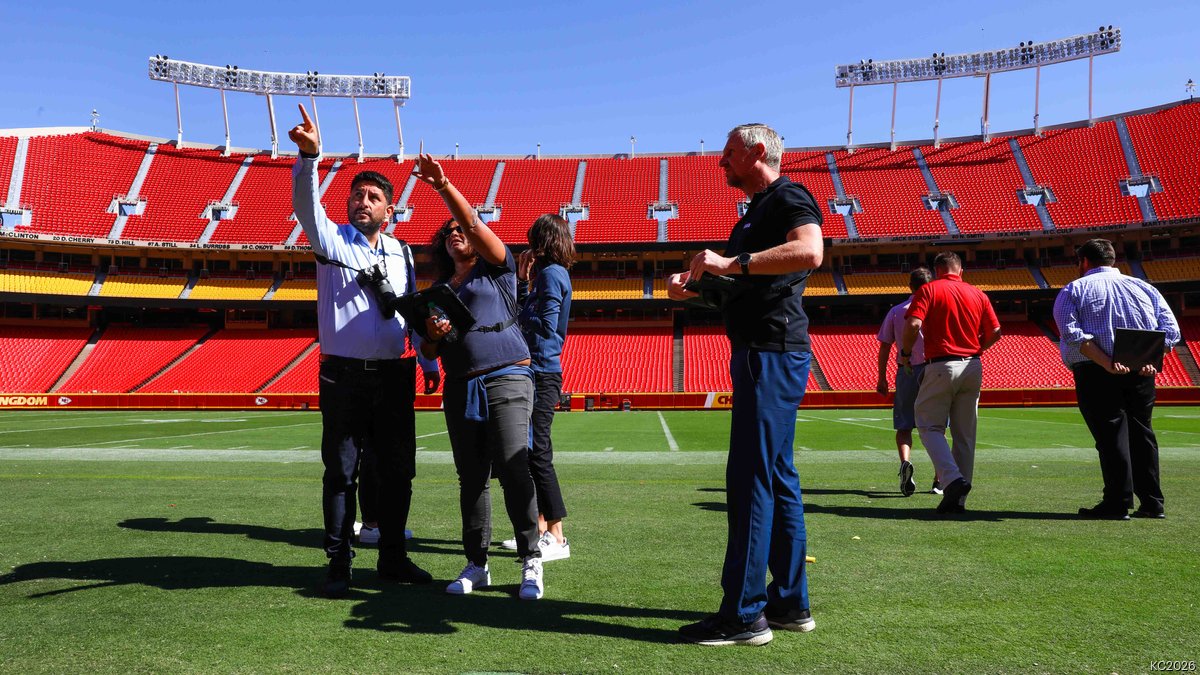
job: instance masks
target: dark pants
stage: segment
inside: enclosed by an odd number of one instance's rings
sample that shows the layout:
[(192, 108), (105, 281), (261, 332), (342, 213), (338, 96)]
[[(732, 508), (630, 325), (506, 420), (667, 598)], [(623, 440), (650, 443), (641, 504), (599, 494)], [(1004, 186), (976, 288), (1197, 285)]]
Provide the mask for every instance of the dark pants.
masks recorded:
[(447, 378), (444, 386), (443, 408), (460, 485), (460, 504), (464, 553), (471, 562), (481, 566), (487, 562), (491, 536), (491, 503), (489, 486), (493, 465), (499, 474), (507, 512), (513, 527), (520, 557), (541, 556), (536, 544), (538, 536), (535, 489), (529, 470), (528, 437), (533, 394), (533, 381), (524, 375), (505, 375), (485, 382), (489, 418), (481, 423), (465, 419), (466, 385), (464, 380)]
[(363, 523), (377, 523), (379, 489), (375, 455), (369, 448), (364, 448), (360, 460), (358, 496), (359, 507)]
[[(732, 417), (726, 479), (728, 514), (728, 541), (721, 582), (724, 594), (719, 613), (726, 618), (746, 623), (755, 620), (767, 604), (782, 611), (809, 609), (805, 564), (806, 535), (799, 480), (793, 459), (793, 445), (798, 408), (806, 389), (811, 354), (806, 352), (772, 352), (743, 349), (732, 351), (730, 365), (733, 388)], [(768, 568), (773, 578), (769, 587), (765, 579)]]
[(538, 510), (547, 521), (560, 520), (567, 515), (553, 461), (551, 430), (556, 407), (561, 397), (562, 373), (535, 372), (534, 397), (531, 419), (531, 444), (529, 460), (529, 469), (535, 485)]
[(1110, 374), (1097, 364), (1086, 362), (1073, 366), (1076, 393), (1080, 411), (1096, 443), (1104, 485), (1102, 503), (1115, 509), (1133, 508), (1133, 495), (1137, 495), (1143, 509), (1158, 512), (1163, 510), (1164, 500), (1159, 481), (1159, 452), (1151, 420), (1156, 395), (1154, 378), (1135, 374), (1119, 375)]
[(321, 452), (325, 469), (323, 478), (324, 548), (329, 558), (348, 558), (352, 556), (353, 523), (356, 515), (356, 494), (360, 460), (365, 449), (374, 455), (378, 489), (377, 519), (380, 525), (380, 559), (406, 556), (404, 532), (411, 503), (412, 481), (415, 475), (415, 417), (413, 408), (415, 397), (415, 359), (378, 362), (378, 370), (368, 371), (337, 359), (321, 363), (319, 389), (323, 427)]

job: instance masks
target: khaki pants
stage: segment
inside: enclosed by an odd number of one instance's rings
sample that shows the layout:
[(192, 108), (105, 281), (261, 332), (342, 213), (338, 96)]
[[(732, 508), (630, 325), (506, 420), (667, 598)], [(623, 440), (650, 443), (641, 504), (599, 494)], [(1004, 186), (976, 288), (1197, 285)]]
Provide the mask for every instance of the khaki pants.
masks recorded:
[[(971, 484), (974, 464), (978, 405), (982, 380), (982, 365), (979, 357), (961, 361), (957, 360), (926, 364), (915, 404), (916, 421), (922, 443), (936, 469), (942, 485), (946, 486), (961, 477)], [(952, 445), (948, 444), (946, 438), (947, 421), (952, 435)]]

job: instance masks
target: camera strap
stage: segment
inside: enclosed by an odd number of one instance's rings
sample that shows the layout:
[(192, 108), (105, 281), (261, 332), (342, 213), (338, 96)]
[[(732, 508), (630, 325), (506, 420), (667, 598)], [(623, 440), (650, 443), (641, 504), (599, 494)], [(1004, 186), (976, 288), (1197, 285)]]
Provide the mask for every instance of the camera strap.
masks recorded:
[(473, 327), (467, 332), (480, 332), (484, 333), (495, 332), (500, 332), (508, 328), (516, 323), (516, 318), (514, 317), (504, 321), (489, 325)]

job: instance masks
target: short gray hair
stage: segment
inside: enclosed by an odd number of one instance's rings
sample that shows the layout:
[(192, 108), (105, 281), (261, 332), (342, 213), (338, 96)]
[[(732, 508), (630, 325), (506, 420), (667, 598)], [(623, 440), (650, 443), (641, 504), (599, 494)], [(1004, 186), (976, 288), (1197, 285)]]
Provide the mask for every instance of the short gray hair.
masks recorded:
[(762, 161), (769, 167), (778, 170), (781, 164), (783, 149), (783, 142), (780, 136), (774, 129), (763, 123), (750, 123), (737, 126), (730, 131), (727, 138), (737, 135), (747, 149), (762, 142), (765, 148), (765, 155)]

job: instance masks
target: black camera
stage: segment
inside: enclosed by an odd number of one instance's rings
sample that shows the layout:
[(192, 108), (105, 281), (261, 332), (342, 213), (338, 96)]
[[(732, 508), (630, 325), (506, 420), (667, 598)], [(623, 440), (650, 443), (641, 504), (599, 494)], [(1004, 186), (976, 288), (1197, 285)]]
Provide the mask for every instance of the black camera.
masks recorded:
[(384, 270), (378, 263), (370, 267), (360, 270), (356, 276), (356, 281), (361, 287), (370, 289), (374, 295), (381, 313), (385, 319), (393, 319), (396, 313), (395, 306), (396, 294)]

